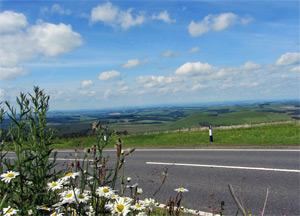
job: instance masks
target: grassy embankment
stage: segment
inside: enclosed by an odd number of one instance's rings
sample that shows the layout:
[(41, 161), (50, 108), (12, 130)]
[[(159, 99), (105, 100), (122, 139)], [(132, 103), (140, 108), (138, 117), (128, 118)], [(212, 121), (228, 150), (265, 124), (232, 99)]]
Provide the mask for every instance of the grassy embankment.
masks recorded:
[[(234, 128), (228, 129), (214, 128), (213, 133), (214, 143), (209, 142), (208, 130), (188, 131), (183, 132), (177, 131), (154, 133), (139, 135), (135, 135), (119, 136), (124, 142), (124, 147), (180, 147), (190, 147), (213, 146), (290, 146), (288, 145), (299, 146), (300, 142), (300, 125), (298, 120), (294, 122), (286, 123), (278, 123), (262, 125), (256, 125), (246, 128)], [(96, 141), (87, 137), (81, 137), (79, 138), (59, 139), (56, 144), (53, 145), (54, 148), (83, 148), (92, 146)], [(118, 137), (114, 137), (110, 139), (109, 147), (113, 147)]]

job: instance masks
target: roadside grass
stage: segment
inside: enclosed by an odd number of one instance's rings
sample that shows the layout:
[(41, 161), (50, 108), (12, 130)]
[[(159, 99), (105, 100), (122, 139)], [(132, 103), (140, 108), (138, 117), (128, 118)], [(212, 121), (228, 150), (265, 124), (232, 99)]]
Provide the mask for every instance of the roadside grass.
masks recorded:
[[(208, 129), (204, 131), (184, 131), (186, 132), (175, 131), (155, 133), (131, 135), (126, 135), (118, 136), (126, 143), (126, 147), (176, 147), (189, 146), (193, 147), (208, 146), (290, 146), (288, 145), (296, 146), (300, 144), (300, 125), (298, 120), (294, 122), (284, 123), (278, 123), (263, 125), (257, 125), (246, 128), (240, 128), (222, 129), (217, 127), (213, 129), (213, 134), (214, 142), (210, 142), (209, 139)], [(88, 137), (79, 137), (77, 138), (67, 138), (57, 139), (51, 147), (61, 149), (76, 148), (81, 148), (93, 146), (96, 140)], [(114, 147), (115, 143), (112, 141), (106, 147)]]

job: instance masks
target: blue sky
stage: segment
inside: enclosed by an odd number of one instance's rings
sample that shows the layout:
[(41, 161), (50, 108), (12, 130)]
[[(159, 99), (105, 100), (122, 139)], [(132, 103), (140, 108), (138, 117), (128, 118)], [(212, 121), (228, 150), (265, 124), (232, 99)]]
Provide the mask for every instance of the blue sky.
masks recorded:
[(243, 100), (260, 100), (299, 99), (299, 74), (300, 70), (299, 33), (299, 1), (145, 1), (33, 1), (0, 1), (0, 101), (14, 101), (19, 92), (32, 92), (33, 86), (37, 85), (51, 96), (50, 103), (51, 109), (95, 109), (99, 108), (181, 103), (217, 102)]

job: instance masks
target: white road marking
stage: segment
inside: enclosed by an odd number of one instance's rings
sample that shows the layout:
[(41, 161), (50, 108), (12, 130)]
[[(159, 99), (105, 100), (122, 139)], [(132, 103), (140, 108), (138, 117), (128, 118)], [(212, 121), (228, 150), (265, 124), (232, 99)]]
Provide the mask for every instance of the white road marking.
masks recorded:
[(234, 169), (238, 169), (253, 170), (271, 171), (284, 172), (291, 172), (300, 173), (300, 170), (284, 169), (267, 168), (255, 167), (249, 167), (231, 166), (216, 165), (198, 164), (190, 164), (176, 163), (172, 163), (154, 162), (146, 162), (146, 164), (153, 165), (162, 165), (179, 166), (186, 166), (199, 167), (216, 168)]

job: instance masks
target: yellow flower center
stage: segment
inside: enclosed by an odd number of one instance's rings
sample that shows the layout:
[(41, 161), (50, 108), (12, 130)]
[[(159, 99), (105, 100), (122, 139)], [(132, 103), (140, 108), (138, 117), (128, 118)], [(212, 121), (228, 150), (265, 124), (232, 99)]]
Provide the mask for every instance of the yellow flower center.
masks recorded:
[(152, 202), (147, 203), (150, 205), (151, 205), (154, 203)]
[(81, 194), (77, 197), (80, 199), (82, 199), (86, 197), (82, 194)]
[(139, 208), (142, 206), (138, 204), (137, 203), (136, 207)]
[(119, 204), (117, 207), (117, 211), (120, 212), (122, 212), (124, 208), (124, 205), (123, 204)]
[(11, 213), (12, 211), (12, 209), (10, 209), (5, 213)]
[(69, 195), (68, 193), (66, 197), (68, 198), (72, 197), (72, 193), (69, 193)]
[(10, 173), (6, 176), (9, 178), (13, 178), (14, 176), (14, 174)]
[(108, 193), (109, 191), (109, 189), (105, 188), (103, 190), (104, 193)]
[(57, 183), (52, 183), (51, 186), (53, 187), (57, 186)]
[(48, 210), (49, 208), (45, 206), (43, 208), (44, 210)]
[(67, 173), (66, 176), (68, 177), (72, 175), (71, 171), (70, 173)]

